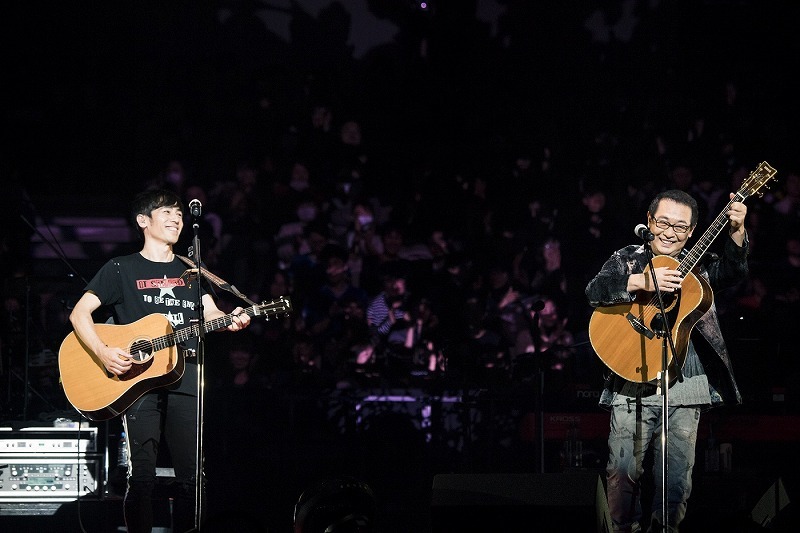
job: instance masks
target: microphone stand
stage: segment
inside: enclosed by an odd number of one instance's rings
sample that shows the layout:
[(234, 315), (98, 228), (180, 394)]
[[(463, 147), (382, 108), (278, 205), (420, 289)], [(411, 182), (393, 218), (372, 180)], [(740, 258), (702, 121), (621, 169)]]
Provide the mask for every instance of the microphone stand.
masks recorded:
[(197, 368), (197, 415), (196, 438), (196, 468), (195, 477), (196, 483), (195, 506), (195, 529), (199, 532), (204, 509), (203, 436), (204, 390), (204, 361), (205, 333), (201, 283), (202, 279), (199, 234), (199, 222), (200, 210), (192, 209), (194, 235), (192, 248), (197, 269), (198, 332)]
[(545, 398), (544, 389), (545, 381), (544, 362), (542, 358), (540, 346), (541, 341), (540, 336), (540, 315), (539, 313), (542, 307), (538, 304), (534, 304), (533, 329), (534, 336), (533, 341), (539, 381), (538, 386), (538, 409), (537, 418), (538, 422), (539, 458), (540, 473), (545, 473), (545, 435), (544, 412), (544, 402)]
[(530, 306), (528, 317), (529, 329), (531, 336), (533, 351), (533, 358), (536, 363), (538, 381), (537, 388), (537, 405), (536, 410), (538, 446), (539, 446), (539, 455), (538, 460), (540, 473), (545, 473), (545, 451), (544, 416), (544, 390), (545, 380), (544, 363), (541, 356), (540, 319), (540, 312), (544, 307), (544, 300), (538, 300)]
[[(29, 373), (30, 361), (30, 324), (32, 319), (30, 313), (30, 295), (31, 289), (30, 276), (26, 276), (25, 311), (26, 315), (25, 326), (25, 358), (23, 412), (22, 414), (23, 420), (27, 420), (29, 407), (29, 396), (31, 392), (35, 393), (38, 397), (44, 400), (44, 397), (40, 393), (36, 391), (30, 383)], [(39, 236), (43, 243), (46, 243), (60, 260), (68, 267), (71, 272), (68, 276), (69, 279), (77, 277), (83, 281), (84, 286), (89, 282), (82, 276), (78, 272), (68, 260), (60, 247), (56, 247), (39, 229), (36, 225), (27, 218), (24, 214), (20, 214), (21, 220), (35, 232)]]
[[(648, 243), (645, 252), (651, 277), (653, 282), (658, 302), (660, 314), (660, 330), (655, 329), (656, 334), (662, 336), (662, 363), (658, 381), (657, 389), (662, 398), (661, 456), (662, 466), (662, 530), (667, 532), (669, 523), (668, 510), (668, 457), (667, 450), (668, 444), (669, 382), (668, 345), (674, 357), (676, 350), (674, 345), (662, 295), (657, 283), (657, 279), (652, 260), (653, 253), (649, 243), (649, 234), (646, 239)], [(683, 381), (681, 370), (677, 369), (679, 381)]]

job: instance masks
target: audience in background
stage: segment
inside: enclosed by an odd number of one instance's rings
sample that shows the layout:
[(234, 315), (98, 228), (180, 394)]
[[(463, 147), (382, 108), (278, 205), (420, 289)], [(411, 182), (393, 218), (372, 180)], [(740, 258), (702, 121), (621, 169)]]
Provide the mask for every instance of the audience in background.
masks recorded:
[[(336, 244), (329, 244), (321, 252), (320, 263), (325, 266), (325, 281), (302, 302), (302, 311), (303, 329), (308, 335), (320, 354), (326, 353), (341, 337), (348, 318), (347, 310), (350, 303), (355, 302), (362, 307), (366, 307), (369, 297), (367, 292), (353, 284), (349, 268), (347, 250)], [(336, 361), (326, 357), (326, 373), (339, 366)]]
[[(254, 343), (272, 356), (258, 360), (253, 372), (266, 374), (270, 384), (288, 384), (299, 360), (320, 372), (318, 384), (357, 383), (366, 369), (378, 374), (392, 362), (393, 378), (409, 378), (408, 373), (450, 375), (457, 381), (490, 368), (511, 374), (515, 359), (540, 342), (542, 352), (550, 342), (532, 336), (530, 308), (540, 300), (538, 334), (557, 337), (562, 357), (570, 358), (569, 343), (584, 343), (590, 309), (583, 305), (582, 288), (609, 250), (626, 241), (638, 220), (630, 218), (655, 191), (676, 187), (691, 193), (702, 207), (701, 225), (710, 223), (758, 163), (765, 122), (781, 116), (756, 117), (754, 89), (722, 71), (710, 73), (705, 87), (697, 87), (697, 97), (709, 95), (706, 101), (681, 102), (661, 93), (623, 94), (593, 102), (585, 132), (564, 136), (547, 117), (520, 111), (514, 102), (547, 107), (540, 95), (504, 95), (516, 111), (513, 117), (491, 115), (495, 103), (471, 104), (446, 117), (462, 135), (442, 141), (442, 129), (426, 127), (420, 118), (437, 111), (424, 105), (425, 87), (420, 87), (420, 107), (405, 108), (399, 95), (389, 91), (390, 107), (363, 98), (361, 72), (355, 62), (341, 61), (339, 76), (273, 80), (282, 87), (257, 88), (254, 101), (231, 106), (248, 113), (239, 151), (217, 155), (227, 163), (220, 175), (198, 173), (207, 158), (171, 155), (143, 186), (167, 187), (180, 193), (184, 201), (201, 200), (201, 257), (210, 269), (254, 299), (292, 298), (293, 316), (253, 325)], [(755, 275), (731, 293), (714, 295), (722, 312), (779, 315), (777, 309), (796, 309), (800, 179), (796, 170), (780, 168), (779, 184), (761, 198), (749, 198), (748, 229)], [(520, 66), (514, 24), (504, 17), (502, 49), (474, 58), (481, 65)], [(408, 57), (423, 66), (440, 68), (445, 57), (432, 54), (433, 41), (422, 37)], [(27, 249), (9, 238), (3, 240), (4, 272), (18, 277), (11, 251)], [(348, 54), (338, 38), (331, 43), (339, 60)], [(655, 23), (659, 8), (652, 7), (639, 14)], [(182, 254), (191, 244), (192, 232), (185, 232)], [(313, 357), (296, 346), (311, 341)], [(642, 75), (660, 79), (655, 65)], [(389, 89), (379, 75), (373, 88)], [(611, 49), (595, 43), (598, 49), (613, 56)], [(47, 320), (58, 322), (58, 313), (48, 313)], [(553, 368), (570, 368), (566, 359)], [(298, 72), (312, 67), (303, 61)]]

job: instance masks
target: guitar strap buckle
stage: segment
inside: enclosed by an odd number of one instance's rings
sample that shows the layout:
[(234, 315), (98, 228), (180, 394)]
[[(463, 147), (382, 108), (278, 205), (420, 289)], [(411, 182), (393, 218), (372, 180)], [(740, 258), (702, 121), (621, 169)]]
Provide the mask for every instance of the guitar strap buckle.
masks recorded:
[(197, 279), (198, 275), (198, 269), (194, 268), (192, 269), (187, 269), (182, 273), (181, 278), (184, 279), (191, 281), (192, 280)]
[[(237, 289), (237, 288), (218, 276), (207, 270), (204, 270), (205, 277), (213, 282), (217, 286), (239, 297), (250, 305), (257, 306), (257, 304), (251, 300)], [(181, 277), (187, 276), (187, 279), (193, 279), (198, 277), (199, 270), (194, 262), (189, 258), (176, 254), (177, 257), (190, 267), (189, 269), (185, 270)]]

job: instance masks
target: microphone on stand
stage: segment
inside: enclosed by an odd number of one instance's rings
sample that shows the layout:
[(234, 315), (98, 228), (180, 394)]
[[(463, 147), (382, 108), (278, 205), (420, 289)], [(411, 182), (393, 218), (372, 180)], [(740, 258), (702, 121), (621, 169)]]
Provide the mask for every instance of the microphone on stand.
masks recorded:
[(651, 232), (645, 224), (640, 224), (635, 227), (634, 231), (635, 235), (647, 242), (652, 242), (655, 238), (654, 234)]
[(192, 199), (189, 204), (190, 211), (192, 216), (197, 217), (201, 216), (202, 206), (201, 202), (197, 199)]

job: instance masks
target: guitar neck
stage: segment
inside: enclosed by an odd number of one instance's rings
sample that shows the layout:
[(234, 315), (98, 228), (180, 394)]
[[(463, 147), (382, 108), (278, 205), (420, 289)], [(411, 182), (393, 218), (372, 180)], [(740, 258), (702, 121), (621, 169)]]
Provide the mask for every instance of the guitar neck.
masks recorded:
[[(160, 350), (199, 336), (200, 334), (200, 325), (196, 323), (189, 326), (152, 340), (155, 349)], [(267, 316), (282, 313), (288, 313), (291, 308), (291, 305), (288, 299), (282, 297), (267, 304), (245, 308), (242, 312), (246, 314), (252, 318), (259, 315)], [(227, 327), (232, 323), (234, 314), (229, 314), (204, 322), (203, 331), (206, 333)]]
[[(229, 314), (204, 322), (204, 332), (206, 333), (218, 330), (229, 326), (233, 321), (234, 314)], [(176, 342), (181, 342), (199, 336), (200, 332), (199, 324), (194, 324), (190, 326), (174, 332), (176, 338)], [(256, 314), (254, 307), (247, 307), (243, 312), (253, 318)]]
[(732, 202), (741, 202), (745, 199), (738, 192), (734, 197), (718, 215), (681, 262), (678, 268), (684, 276), (692, 271), (697, 265), (706, 253), (713, 242), (719, 235), (728, 222), (727, 213)]
[(741, 187), (720, 213), (680, 264), (678, 268), (684, 276), (695, 268), (710, 246), (728, 222), (727, 212), (733, 202), (742, 202), (754, 194), (762, 195), (759, 191), (763, 187), (769, 188), (767, 184), (774, 179), (777, 170), (764, 160), (744, 181)]

